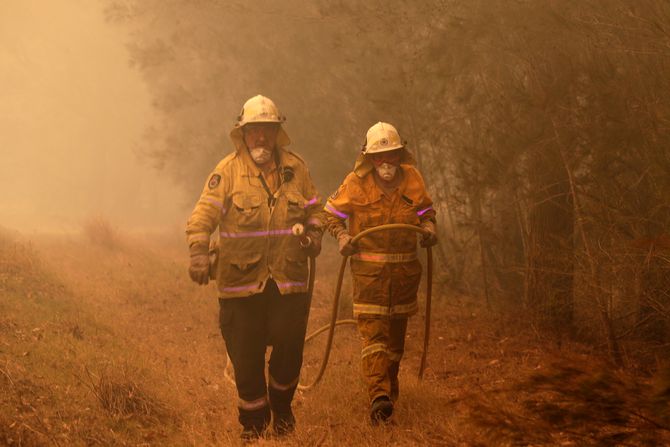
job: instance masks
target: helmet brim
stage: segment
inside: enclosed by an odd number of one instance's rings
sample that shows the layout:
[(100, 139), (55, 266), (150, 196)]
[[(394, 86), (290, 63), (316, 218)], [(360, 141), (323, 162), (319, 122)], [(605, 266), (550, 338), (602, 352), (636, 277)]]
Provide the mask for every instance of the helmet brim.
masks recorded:
[[(359, 178), (362, 178), (374, 169), (374, 167), (368, 156), (376, 153), (389, 152), (385, 147), (383, 151), (367, 152), (368, 153), (361, 151), (358, 156), (355, 163), (354, 172)], [(402, 151), (400, 162), (402, 164), (416, 165), (416, 160), (410, 151), (403, 145), (389, 150), (394, 150), (401, 149)]]
[[(237, 122), (231, 131), (230, 131), (229, 135), (236, 149), (239, 150), (246, 147), (244, 141), (244, 137), (242, 127), (244, 127)], [(280, 122), (276, 121), (266, 121), (269, 122), (280, 124), (277, 135), (276, 146), (280, 147), (284, 147), (289, 146), (291, 142), (290, 138), (287, 133), (284, 129)], [(255, 122), (262, 122), (260, 121), (252, 121)]]

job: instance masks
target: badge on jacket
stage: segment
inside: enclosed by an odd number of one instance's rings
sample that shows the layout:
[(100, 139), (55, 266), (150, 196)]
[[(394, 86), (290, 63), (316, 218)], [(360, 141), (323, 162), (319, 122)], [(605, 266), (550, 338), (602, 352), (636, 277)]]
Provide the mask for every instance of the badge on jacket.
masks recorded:
[(211, 189), (215, 189), (220, 183), (221, 179), (221, 176), (218, 174), (213, 174), (210, 179), (208, 183), (208, 187)]
[(283, 168), (281, 172), (282, 180), (285, 183), (291, 181), (294, 177), (294, 172), (292, 168), (287, 166)]

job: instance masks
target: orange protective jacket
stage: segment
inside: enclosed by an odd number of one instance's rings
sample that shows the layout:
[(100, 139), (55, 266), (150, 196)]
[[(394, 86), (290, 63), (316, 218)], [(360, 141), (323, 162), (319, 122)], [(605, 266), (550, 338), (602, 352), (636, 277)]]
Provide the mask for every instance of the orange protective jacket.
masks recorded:
[[(417, 233), (406, 230), (391, 230), (374, 233), (360, 240), (357, 245), (359, 252), (351, 257), (351, 269), (354, 281), (354, 316), (405, 318), (417, 312), (416, 297), (421, 275), (421, 265), (417, 258)], [(401, 223), (419, 226), (425, 220), (435, 221), (435, 211), (421, 175), (412, 164), (401, 164), (399, 172), (402, 177), (400, 185), (388, 196), (376, 184), (373, 172), (369, 170), (361, 175), (351, 171), (336, 192), (329, 197), (326, 204), (326, 224), (330, 233), (337, 238), (341, 233), (347, 231), (344, 221), (348, 221), (348, 233), (353, 236), (369, 228), (385, 224)]]

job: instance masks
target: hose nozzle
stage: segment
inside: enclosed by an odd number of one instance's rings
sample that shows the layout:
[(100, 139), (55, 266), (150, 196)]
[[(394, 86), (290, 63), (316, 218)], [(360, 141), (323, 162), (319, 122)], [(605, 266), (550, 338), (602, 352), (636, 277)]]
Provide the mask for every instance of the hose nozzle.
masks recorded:
[(305, 229), (304, 225), (300, 223), (297, 223), (292, 226), (291, 231), (293, 235), (299, 238), (300, 243), (301, 247), (305, 248), (311, 245), (311, 238), (305, 234)]

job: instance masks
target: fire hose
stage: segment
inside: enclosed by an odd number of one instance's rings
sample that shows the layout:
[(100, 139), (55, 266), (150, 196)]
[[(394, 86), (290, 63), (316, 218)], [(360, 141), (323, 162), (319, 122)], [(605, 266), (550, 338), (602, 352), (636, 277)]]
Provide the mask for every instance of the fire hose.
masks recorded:
[[(305, 391), (313, 388), (319, 383), (325, 372), (332, 347), (335, 327), (348, 324), (357, 324), (357, 320), (353, 319), (338, 320), (339, 303), (345, 269), (349, 256), (343, 256), (338, 275), (332, 307), (330, 323), (319, 328), (304, 338), (306, 343), (327, 330), (328, 335), (322, 361), (315, 379), (307, 384), (299, 383), (298, 389)], [(426, 247), (427, 259), (426, 275), (427, 273), (426, 303), (423, 347), (418, 375), (419, 380), (423, 379), (426, 363), (430, 332), (431, 301), (432, 295), (432, 274), (433, 264), (431, 247)], [(386, 224), (364, 230), (352, 238), (351, 242), (354, 246), (360, 239), (375, 232), (393, 230), (409, 230), (426, 235), (426, 230), (410, 224)], [(315, 258), (310, 256), (309, 261), (308, 299), (311, 303), (316, 271)], [(230, 374), (229, 369), (231, 365), (230, 359), (228, 357), (224, 375), (233, 384), (234, 380)], [(296, 225), (293, 230), (294, 235), (302, 238), (304, 230)]]

